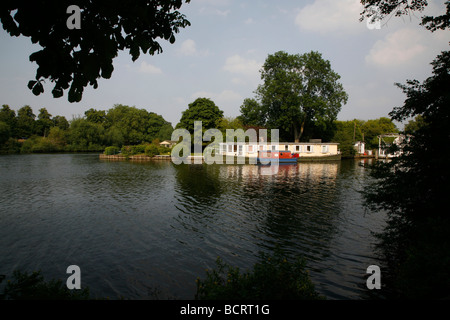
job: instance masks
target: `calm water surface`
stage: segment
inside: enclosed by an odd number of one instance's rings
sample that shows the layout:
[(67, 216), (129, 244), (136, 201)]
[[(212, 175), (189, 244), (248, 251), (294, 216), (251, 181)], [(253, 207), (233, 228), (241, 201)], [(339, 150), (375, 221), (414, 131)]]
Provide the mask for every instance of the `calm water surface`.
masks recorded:
[(97, 154), (55, 154), (51, 155), (16, 155), (0, 156), (0, 274), (11, 275), (13, 270), (41, 270), (45, 277), (67, 279), (66, 268), (73, 264), (80, 266), (82, 286), (88, 286), (93, 297), (141, 299), (158, 298), (193, 299), (195, 292), (195, 278), (205, 276), (205, 269), (214, 267), (216, 258), (220, 256), (224, 261), (245, 270), (257, 261), (258, 251), (270, 252), (278, 245), (292, 255), (303, 255), (317, 290), (330, 299), (364, 299), (367, 293), (364, 276), (368, 266), (377, 263), (373, 250), (374, 238), (370, 232), (380, 231), (384, 224), (385, 216), (380, 213), (368, 212), (362, 206), (360, 191), (369, 178), (367, 170), (353, 160), (325, 163), (301, 163), (297, 165), (282, 165), (277, 175), (265, 176), (260, 174), (261, 167), (254, 165), (175, 165), (170, 162), (135, 163), (100, 161)]

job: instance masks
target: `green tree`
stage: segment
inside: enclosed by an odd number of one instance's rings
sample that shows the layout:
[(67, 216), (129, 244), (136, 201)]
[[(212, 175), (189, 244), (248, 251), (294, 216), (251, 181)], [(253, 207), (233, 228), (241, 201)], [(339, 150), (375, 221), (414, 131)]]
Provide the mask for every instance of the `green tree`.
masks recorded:
[(171, 136), (174, 129), (171, 123), (170, 122), (166, 122), (166, 123), (162, 125), (158, 133), (158, 135), (157, 137), (160, 141), (169, 140), (171, 139)]
[(37, 135), (44, 136), (44, 137), (48, 136), (50, 129), (53, 125), (53, 121), (51, 119), (52, 115), (48, 113), (47, 109), (42, 107), (39, 111), (38, 117), (36, 121), (35, 122), (35, 132)]
[(404, 133), (407, 134), (414, 135), (414, 133), (426, 124), (423, 117), (419, 114), (413, 119), (408, 121), (408, 122), (404, 127)]
[(85, 111), (85, 116), (88, 121), (94, 123), (103, 124), (106, 120), (106, 111), (102, 110), (96, 110), (92, 108), (88, 109), (90, 110)]
[(172, 125), (163, 118), (162, 116), (152, 112), (149, 113), (147, 127), (148, 125), (146, 141), (152, 141), (156, 139), (165, 140), (170, 140), (173, 129)]
[(1, 110), (0, 111), (0, 120), (9, 126), (9, 128), (11, 136), (15, 137), (16, 135), (16, 130), (17, 122), (16, 115), (15, 111), (10, 109), (11, 108), (7, 105), (3, 105)]
[(335, 120), (343, 104), (347, 102), (348, 96), (339, 82), (340, 76), (332, 70), (330, 62), (323, 59), (321, 54), (313, 51), (302, 55), (291, 55), (285, 52), (280, 51), (272, 55), (269, 55), (265, 62), (261, 71), (261, 79), (265, 82), (257, 88), (257, 94), (267, 119), (267, 125), (271, 128), (278, 128), (287, 133), (297, 142), (301, 139), (306, 125), (311, 122), (321, 126), (325, 126)]
[(121, 131), (124, 140), (124, 144), (128, 145), (131, 144), (139, 144), (146, 140), (148, 127), (149, 113), (144, 109), (139, 109), (135, 107), (131, 107), (124, 105), (118, 104), (108, 110), (106, 117), (107, 120), (106, 127), (114, 126)]
[(83, 118), (81, 118), (72, 120), (71, 124), (68, 138), (69, 142), (72, 146), (73, 151), (87, 151), (93, 148), (99, 147), (103, 145), (104, 139), (104, 129), (102, 125), (98, 124), (92, 123)]
[(407, 96), (403, 106), (394, 108), (390, 115), (394, 120), (399, 121), (420, 115), (423, 119), (423, 123), (410, 139), (406, 139), (401, 146), (402, 154), (388, 162), (380, 162), (373, 166), (372, 175), (377, 179), (365, 189), (365, 202), (373, 210), (385, 210), (388, 215), (388, 225), (380, 235), (380, 242), (379, 246), (387, 264), (387, 281), (394, 296), (404, 298), (440, 298), (447, 297), (450, 286), (450, 261), (448, 253), (450, 252), (450, 217), (447, 209), (447, 198), (450, 193), (450, 170), (447, 162), (450, 156), (448, 126), (450, 118), (450, 94), (448, 89), (450, 85), (450, 51), (442, 52), (432, 63), (434, 73), (422, 83), (416, 80), (409, 80), (404, 84), (397, 84)]
[(366, 143), (366, 148), (371, 149), (378, 148), (379, 142), (378, 136), (384, 134), (394, 133), (398, 133), (399, 131), (395, 124), (390, 118), (385, 117), (381, 117), (378, 119), (369, 120), (363, 123), (360, 130), (364, 133), (364, 139)]
[(223, 117), (223, 118), (219, 120), (217, 128), (221, 131), (224, 136), (226, 133), (226, 129), (231, 129), (235, 130), (239, 129), (243, 129), (244, 127), (240, 117), (234, 117), (236, 118), (230, 117)]
[(32, 110), (30, 106), (26, 105), (18, 110), (17, 115), (17, 136), (20, 138), (27, 138), (31, 136), (33, 134), (35, 125), (35, 117), (36, 117)]
[(43, 80), (48, 79), (55, 84), (52, 93), (54, 97), (61, 97), (68, 88), (68, 100), (72, 102), (81, 101), (83, 89), (89, 85), (98, 88), (98, 78), (110, 78), (113, 71), (113, 60), (121, 50), (128, 50), (133, 61), (137, 60), (141, 52), (152, 55), (163, 51), (158, 41), (162, 39), (175, 43), (175, 35), (180, 29), (190, 25), (189, 21), (178, 10), (183, 4), (183, 0), (153, 0), (139, 1), (131, 3), (117, 0), (103, 1), (83, 1), (78, 3), (81, 11), (81, 29), (69, 30), (66, 23), (68, 18), (66, 11), (72, 1), (50, 0), (38, 0), (31, 2), (0, 2), (0, 19), (5, 30), (12, 36), (21, 36), (30, 37), (33, 43), (38, 43), (42, 49), (31, 54), (29, 60), (38, 64), (35, 79), (29, 82), (28, 86), (36, 96), (44, 91)]
[(48, 139), (52, 144), (56, 146), (58, 150), (62, 150), (66, 144), (67, 142), (67, 131), (55, 126), (51, 128), (48, 135)]
[(124, 142), (124, 138), (121, 130), (115, 126), (112, 126), (106, 130), (105, 135), (105, 141), (106, 145), (119, 147), (123, 146)]
[(238, 117), (242, 124), (249, 126), (264, 126), (266, 121), (266, 115), (263, 110), (262, 107), (257, 100), (248, 98), (244, 99), (243, 103), (240, 108), (240, 116)]
[(11, 131), (9, 125), (6, 123), (2, 121), (0, 121), (0, 145), (2, 145), (8, 141), (11, 135)]
[(219, 109), (213, 101), (207, 98), (197, 98), (194, 102), (190, 103), (188, 107), (182, 114), (180, 121), (176, 126), (176, 128), (180, 128), (187, 129), (192, 135), (194, 132), (194, 121), (202, 121), (202, 125), (203, 131), (212, 128), (218, 128), (219, 122), (223, 117), (223, 111)]
[[(405, 15), (411, 15), (415, 12), (422, 12), (429, 3), (425, 0), (414, 0), (410, 1), (406, 0), (361, 0), (361, 4), (365, 7), (361, 13), (361, 22), (365, 18), (370, 18), (376, 15), (381, 20), (390, 15), (400, 16)], [(446, 8), (446, 12), (441, 15), (433, 17), (434, 16), (421, 16), (422, 21), (421, 25), (426, 27), (429, 30), (433, 32), (440, 29), (444, 30), (450, 27), (450, 1), (445, 1)], [(375, 5), (379, 10), (373, 10)]]
[(53, 126), (60, 128), (62, 130), (68, 130), (70, 126), (69, 122), (67, 120), (64, 116), (56, 116), (52, 118), (53, 124)]
[(336, 130), (332, 139), (333, 142), (338, 142), (340, 150), (343, 156), (352, 156), (355, 154), (354, 143), (357, 141), (363, 141), (362, 131), (361, 129), (363, 125), (364, 121), (355, 119), (348, 121), (335, 121)]

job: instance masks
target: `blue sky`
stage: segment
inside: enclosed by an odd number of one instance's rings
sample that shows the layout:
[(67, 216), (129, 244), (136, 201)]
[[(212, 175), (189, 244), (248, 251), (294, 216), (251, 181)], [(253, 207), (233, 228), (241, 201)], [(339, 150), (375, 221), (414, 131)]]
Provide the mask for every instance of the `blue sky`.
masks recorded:
[[(401, 90), (394, 86), (395, 82), (405, 83), (407, 79), (425, 80), (431, 73), (430, 63), (441, 50), (448, 50), (449, 31), (430, 32), (419, 26), (421, 13), (415, 16), (385, 20), (380, 30), (369, 29), (365, 22), (358, 22), (361, 6), (358, 0), (320, 0), (298, 1), (282, 0), (278, 1), (258, 0), (193, 0), (188, 4), (184, 4), (180, 11), (185, 14), (192, 25), (180, 31), (172, 45), (162, 40), (163, 53), (155, 56), (143, 55), (133, 63), (127, 52), (122, 52), (114, 61), (114, 70), (111, 79), (100, 79), (98, 89), (86, 88), (81, 103), (68, 103), (67, 94), (55, 100), (51, 95), (52, 83), (44, 84), (45, 93), (35, 97), (25, 85), (35, 76), (36, 64), (29, 63), (29, 54), (40, 49), (38, 45), (33, 45), (28, 37), (12, 38), (2, 29), (0, 33), (0, 104), (7, 104), (16, 111), (24, 105), (31, 105), (36, 115), (39, 108), (44, 107), (53, 115), (65, 115), (69, 121), (74, 116), (83, 115), (88, 108), (107, 110), (117, 103), (138, 107), (160, 114), (175, 126), (189, 103), (200, 97), (210, 97), (224, 112), (225, 116), (232, 117), (239, 115), (239, 109), (244, 99), (254, 97), (254, 91), (261, 82), (259, 70), (268, 55), (281, 50), (294, 54), (318, 50), (340, 76), (340, 80), (349, 96), (349, 100), (338, 115), (339, 120), (361, 119), (365, 120), (386, 116), (396, 106), (401, 106), (405, 98)], [(434, 15), (444, 11), (443, 1), (430, 0), (425, 13)]]

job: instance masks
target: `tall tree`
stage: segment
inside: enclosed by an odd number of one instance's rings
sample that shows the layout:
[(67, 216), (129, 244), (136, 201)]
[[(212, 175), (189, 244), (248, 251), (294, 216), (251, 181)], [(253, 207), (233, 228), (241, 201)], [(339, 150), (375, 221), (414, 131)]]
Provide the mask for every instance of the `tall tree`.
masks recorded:
[(447, 209), (447, 198), (450, 193), (450, 170), (448, 164), (450, 150), (447, 146), (450, 142), (448, 125), (450, 121), (450, 94), (448, 89), (450, 85), (450, 51), (445, 51), (433, 61), (433, 75), (421, 83), (416, 80), (408, 80), (406, 84), (397, 84), (407, 96), (403, 106), (394, 108), (390, 115), (395, 120), (400, 121), (419, 115), (423, 118), (423, 123), (414, 132), (412, 137), (401, 145), (402, 154), (388, 162), (377, 163), (373, 168), (372, 175), (377, 179), (365, 189), (365, 197), (367, 205), (374, 210), (386, 210), (389, 219), (387, 228), (380, 235), (381, 241), (380, 246), (385, 256), (389, 272), (387, 274), (395, 280), (390, 282), (392, 291), (398, 296), (405, 298), (447, 298), (450, 285), (450, 261), (447, 256), (450, 251), (449, 233), (450, 229), (450, 217)]
[(90, 122), (83, 118), (79, 118), (71, 121), (70, 131), (68, 137), (69, 143), (75, 146), (80, 150), (88, 150), (90, 145), (102, 145), (104, 138), (104, 129), (102, 125)]
[(377, 148), (379, 143), (378, 136), (383, 134), (398, 133), (399, 131), (395, 124), (390, 118), (385, 117), (381, 117), (377, 119), (368, 120), (363, 123), (361, 127), (362, 133), (364, 133), (364, 139), (367, 144), (367, 149)]
[(10, 138), (11, 134), (10, 126), (6, 123), (0, 120), (0, 146), (6, 142)]
[(35, 117), (36, 117), (31, 107), (27, 105), (19, 109), (17, 113), (17, 136), (20, 138), (28, 138), (33, 134), (35, 125)]
[(147, 141), (152, 141), (156, 139), (165, 140), (169, 140), (171, 136), (173, 129), (172, 125), (163, 118), (162, 116), (152, 112), (150, 112), (148, 121), (147, 125), (148, 127), (147, 132), (148, 138), (147, 136)]
[(257, 94), (267, 119), (267, 125), (272, 128), (278, 128), (290, 133), (295, 142), (300, 141), (306, 124), (313, 122), (322, 126), (335, 120), (343, 104), (347, 102), (348, 96), (339, 82), (340, 76), (332, 70), (330, 62), (323, 59), (320, 53), (312, 51), (310, 53), (291, 55), (282, 51), (269, 55), (265, 62), (261, 71), (261, 79), (265, 82), (257, 88)]
[(113, 108), (109, 109), (106, 115), (106, 120), (105, 127), (109, 128), (113, 126), (121, 131), (125, 144), (138, 144), (144, 141), (152, 141), (148, 139), (149, 112), (146, 110), (119, 104), (113, 106)]
[(106, 111), (102, 110), (96, 110), (92, 108), (88, 109), (90, 110), (85, 111), (85, 116), (87, 121), (100, 124), (102, 124), (105, 122), (106, 118)]
[(176, 128), (180, 128), (187, 129), (192, 135), (194, 132), (194, 121), (202, 121), (202, 127), (203, 131), (204, 131), (210, 128), (218, 128), (220, 121), (223, 117), (223, 112), (211, 99), (207, 98), (197, 98), (196, 100), (188, 105), (188, 109), (182, 112), (182, 116), (179, 123), (176, 126)]
[[(450, 144), (448, 131), (450, 96), (448, 88), (450, 87), (450, 52), (446, 51), (441, 53), (432, 63), (434, 74), (422, 83), (416, 80), (409, 80), (404, 84), (397, 84), (407, 96), (403, 106), (394, 108), (390, 115), (392, 119), (399, 121), (414, 117), (420, 121), (410, 132), (412, 135), (401, 144), (401, 155), (387, 162), (377, 162), (373, 167), (372, 176), (378, 178), (365, 188), (365, 200), (367, 205), (374, 210), (385, 210), (389, 216), (385, 229), (378, 235), (381, 241), (378, 246), (386, 261), (385, 284), (386, 292), (395, 297), (405, 298), (428, 299), (447, 297), (450, 286), (450, 265), (448, 257), (449, 250), (450, 218), (448, 214), (446, 199), (449, 193), (450, 173), (448, 165), (449, 149), (443, 146)], [(422, 11), (429, 4), (424, 0), (361, 0), (364, 7), (361, 19), (369, 18), (376, 14), (378, 19), (383, 19), (388, 15), (400, 16)], [(446, 13), (435, 17), (423, 16), (421, 24), (433, 32), (439, 29), (444, 30), (450, 28), (450, 1), (445, 1)], [(404, 131), (410, 131), (407, 126)]]
[(1, 110), (0, 108), (0, 121), (1, 121), (8, 125), (10, 131), (10, 135), (14, 137), (15, 135), (16, 137), (16, 130), (17, 120), (15, 111), (11, 109), (8, 105), (3, 105)]
[(53, 126), (60, 128), (62, 130), (68, 130), (70, 125), (66, 118), (63, 116), (56, 116), (52, 118), (53, 124)]
[(248, 98), (244, 99), (243, 103), (240, 108), (241, 115), (238, 117), (242, 124), (249, 126), (264, 126), (266, 121), (264, 112), (261, 106), (257, 100)]
[(67, 25), (68, 16), (67, 8), (75, 3), (67, 0), (37, 0), (33, 1), (0, 1), (0, 19), (5, 30), (12, 36), (21, 36), (30, 37), (32, 42), (40, 45), (42, 50), (30, 54), (30, 61), (38, 64), (35, 79), (29, 82), (28, 86), (36, 96), (44, 91), (43, 80), (48, 79), (55, 84), (52, 93), (54, 97), (61, 97), (66, 89), (69, 89), (68, 98), (70, 102), (81, 101), (83, 89), (89, 85), (97, 88), (99, 78), (110, 78), (113, 71), (113, 60), (121, 50), (128, 50), (133, 61), (137, 60), (141, 52), (152, 55), (162, 52), (162, 48), (158, 41), (163, 38), (171, 43), (175, 43), (175, 34), (190, 24), (183, 14), (178, 11), (183, 4), (183, 0), (145, 0), (128, 2), (119, 0), (100, 0), (96, 1), (80, 0), (75, 2), (80, 11), (80, 29), (69, 29)]
[(48, 136), (50, 129), (53, 125), (53, 121), (51, 119), (52, 115), (48, 113), (47, 109), (42, 107), (39, 111), (38, 117), (35, 123), (35, 133), (44, 137)]

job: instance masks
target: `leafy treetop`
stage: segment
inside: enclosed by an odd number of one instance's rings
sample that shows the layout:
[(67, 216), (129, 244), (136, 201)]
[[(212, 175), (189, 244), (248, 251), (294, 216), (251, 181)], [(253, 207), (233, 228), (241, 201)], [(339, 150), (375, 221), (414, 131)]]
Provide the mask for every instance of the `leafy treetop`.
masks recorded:
[[(422, 12), (429, 3), (425, 0), (361, 0), (361, 4), (365, 7), (360, 14), (361, 16), (360, 20), (362, 21), (365, 17), (369, 18), (377, 14), (382, 19), (389, 15), (401, 16), (404, 15), (409, 15), (414, 12)], [(439, 29), (444, 30), (450, 27), (450, 1), (445, 1), (446, 9), (446, 13), (436, 17), (430, 16), (423, 16), (421, 24), (429, 30), (433, 32)], [(374, 10), (374, 6), (378, 8), (378, 10)]]
[[(133, 61), (139, 58), (141, 52), (152, 55), (163, 51), (158, 38), (175, 43), (175, 33), (191, 24), (178, 10), (182, 6), (183, 0), (142, 0), (138, 1), (100, 0), (95, 1), (83, 0), (75, 1), (81, 11), (81, 29), (68, 29), (66, 22), (69, 17), (66, 10), (74, 1), (62, 0), (37, 0), (33, 1), (0, 1), (0, 20), (5, 30), (12, 36), (22, 36), (30, 37), (32, 42), (40, 45), (42, 49), (31, 54), (30, 61), (38, 64), (35, 79), (28, 82), (28, 86), (36, 96), (44, 91), (43, 80), (48, 79), (56, 84), (51, 92), (55, 98), (63, 96), (64, 90), (69, 89), (68, 98), (69, 102), (80, 102), (84, 88), (89, 85), (98, 88), (98, 78), (110, 78), (113, 71), (113, 59), (118, 55), (118, 51), (128, 49)], [(191, 0), (185, 0), (186, 4)]]

